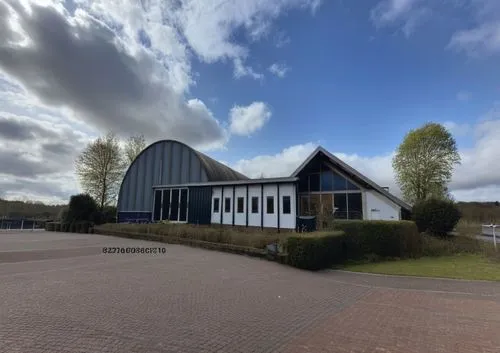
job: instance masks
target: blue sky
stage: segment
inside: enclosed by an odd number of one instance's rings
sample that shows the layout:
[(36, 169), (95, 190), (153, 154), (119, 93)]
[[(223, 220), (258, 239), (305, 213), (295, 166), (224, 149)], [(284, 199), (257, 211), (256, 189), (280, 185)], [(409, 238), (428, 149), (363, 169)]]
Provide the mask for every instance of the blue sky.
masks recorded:
[(500, 3), (496, 0), (343, 0), (215, 1), (189, 0), (116, 4), (108, 0), (64, 2), (56, 0), (15, 2), (0, 0), (0, 54), (0, 130), (0, 162), (5, 166), (0, 172), (0, 197), (37, 199), (52, 202), (65, 199), (79, 188), (71, 163), (86, 143), (105, 131), (111, 130), (124, 138), (132, 134), (143, 133), (149, 142), (164, 138), (180, 139), (251, 177), (288, 175), (320, 144), (379, 183), (388, 186), (398, 195), (391, 164), (392, 154), (408, 131), (430, 121), (444, 123), (456, 137), (463, 162), (456, 170), (450, 187), (458, 200), (500, 200), (500, 163), (496, 163), (500, 142)]

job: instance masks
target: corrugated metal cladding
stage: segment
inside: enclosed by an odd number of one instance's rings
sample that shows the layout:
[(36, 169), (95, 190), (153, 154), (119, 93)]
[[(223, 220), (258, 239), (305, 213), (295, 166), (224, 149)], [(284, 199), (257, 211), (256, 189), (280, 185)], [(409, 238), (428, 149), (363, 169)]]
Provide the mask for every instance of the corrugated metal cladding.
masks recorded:
[(120, 188), (117, 206), (119, 212), (129, 212), (152, 211), (154, 194), (152, 189), (153, 185), (167, 185), (216, 181), (230, 181), (248, 179), (247, 177), (180, 142), (171, 140), (163, 140), (154, 143), (144, 149), (130, 166), (125, 175)]
[(212, 190), (210, 186), (206, 186), (202, 187), (189, 187), (189, 192), (188, 223), (195, 224), (210, 224), (211, 220), (211, 208)]

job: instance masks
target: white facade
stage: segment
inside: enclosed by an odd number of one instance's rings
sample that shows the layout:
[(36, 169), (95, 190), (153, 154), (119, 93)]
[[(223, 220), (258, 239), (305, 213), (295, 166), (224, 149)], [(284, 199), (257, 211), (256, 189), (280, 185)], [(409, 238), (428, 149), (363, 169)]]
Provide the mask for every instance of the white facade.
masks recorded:
[(364, 220), (400, 220), (401, 211), (401, 207), (397, 205), (386, 197), (372, 190), (366, 190), (364, 194), (363, 202), (365, 203), (364, 211)]
[[(248, 226), (257, 227), (261, 227), (291, 229), (295, 229), (296, 213), (296, 198), (295, 185), (292, 183), (265, 183), (261, 184), (217, 186), (212, 187), (211, 218), (213, 224), (221, 224), (221, 211), (222, 213), (222, 224), (229, 225), (233, 225), (246, 226), (248, 221)], [(238, 210), (238, 199), (243, 199), (243, 209)], [(252, 208), (252, 199), (257, 199), (256, 208)], [(226, 202), (231, 205), (228, 211), (225, 206)], [(214, 206), (218, 203), (218, 207)]]

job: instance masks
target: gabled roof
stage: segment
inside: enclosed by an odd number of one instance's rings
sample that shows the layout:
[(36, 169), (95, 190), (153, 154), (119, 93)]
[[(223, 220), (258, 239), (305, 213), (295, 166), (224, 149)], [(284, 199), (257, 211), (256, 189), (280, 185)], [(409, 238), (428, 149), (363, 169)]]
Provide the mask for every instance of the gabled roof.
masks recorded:
[(376, 183), (370, 179), (363, 175), (340, 159), (329, 152), (325, 149), (319, 145), (315, 151), (311, 153), (307, 159), (292, 173), (291, 177), (297, 177), (300, 172), (318, 155), (322, 153), (328, 158), (330, 159), (330, 161), (341, 169), (358, 178), (367, 184), (375, 190), (389, 199), (401, 207), (407, 210), (411, 211), (411, 206), (402, 200), (398, 198)]

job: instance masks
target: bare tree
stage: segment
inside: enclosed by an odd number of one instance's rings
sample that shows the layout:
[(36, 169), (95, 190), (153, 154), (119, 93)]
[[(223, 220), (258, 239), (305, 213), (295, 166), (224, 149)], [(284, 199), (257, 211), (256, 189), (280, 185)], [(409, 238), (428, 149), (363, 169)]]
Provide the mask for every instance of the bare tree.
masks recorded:
[(129, 164), (131, 164), (141, 152), (145, 149), (146, 145), (144, 135), (140, 134), (142, 135), (139, 135), (131, 136), (127, 141), (124, 148), (125, 152), (126, 158)]
[(76, 161), (76, 172), (83, 190), (94, 198), (102, 211), (105, 205), (115, 204), (126, 164), (122, 156), (118, 138), (112, 133), (108, 133), (105, 137), (100, 137), (87, 145)]

